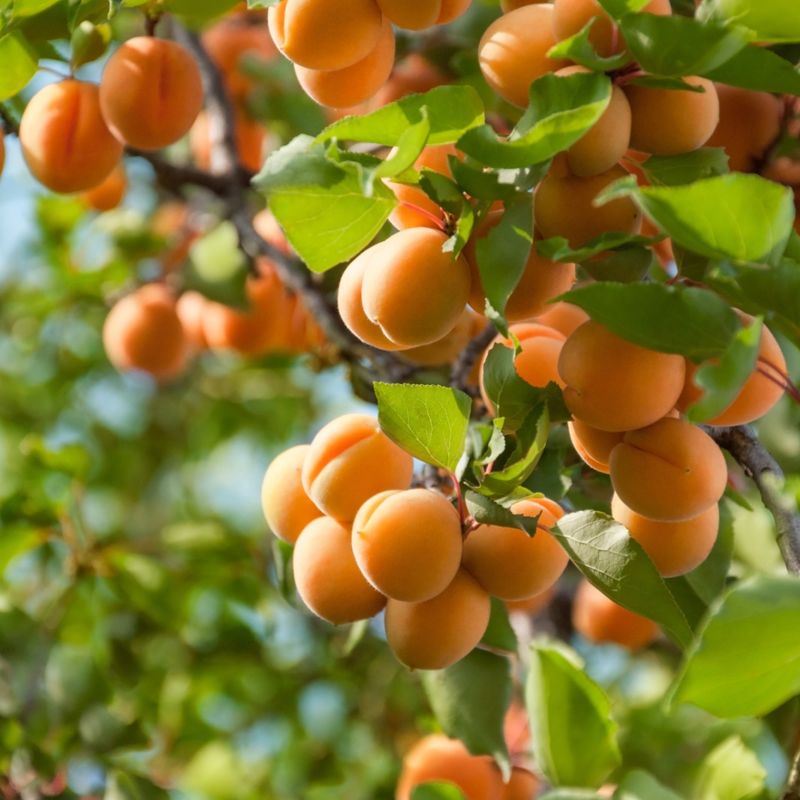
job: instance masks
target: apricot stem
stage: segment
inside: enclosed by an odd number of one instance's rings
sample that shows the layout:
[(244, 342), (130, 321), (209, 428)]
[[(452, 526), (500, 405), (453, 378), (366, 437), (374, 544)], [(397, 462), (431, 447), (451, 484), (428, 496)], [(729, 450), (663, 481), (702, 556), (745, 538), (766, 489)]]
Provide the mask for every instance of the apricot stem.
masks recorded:
[(423, 216), (433, 222), (440, 231), (444, 233), (447, 232), (443, 221), (434, 214), (418, 205), (407, 201), (400, 201), (399, 206), (407, 208)]

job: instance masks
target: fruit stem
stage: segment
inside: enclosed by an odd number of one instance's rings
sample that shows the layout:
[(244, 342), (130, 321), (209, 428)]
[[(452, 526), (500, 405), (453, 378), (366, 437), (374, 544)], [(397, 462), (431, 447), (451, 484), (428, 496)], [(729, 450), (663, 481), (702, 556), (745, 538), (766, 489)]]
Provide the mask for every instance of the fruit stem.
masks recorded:
[(445, 225), (441, 219), (431, 212), (413, 203), (406, 201), (401, 201), (399, 205), (407, 208), (423, 216), (434, 223), (441, 232), (446, 232)]

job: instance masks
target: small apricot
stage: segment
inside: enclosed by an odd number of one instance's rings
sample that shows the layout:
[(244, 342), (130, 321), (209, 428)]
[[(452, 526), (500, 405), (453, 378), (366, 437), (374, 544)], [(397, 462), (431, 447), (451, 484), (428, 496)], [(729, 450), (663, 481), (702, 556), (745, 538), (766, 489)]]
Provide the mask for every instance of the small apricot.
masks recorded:
[(533, 5), (541, 3), (548, 2), (548, 0), (500, 0), (501, 9), (503, 13), (507, 13), (515, 9), (528, 5)]
[(512, 774), (510, 780), (505, 786), (502, 800), (533, 800), (541, 788), (541, 783), (533, 773), (528, 770), (521, 767), (513, 767)]
[(434, 366), (450, 364), (456, 360), (473, 338), (477, 336), (485, 327), (486, 323), (484, 318), (470, 309), (466, 309), (452, 331), (442, 339), (428, 345), (408, 349), (401, 352), (401, 357), (410, 363), (421, 366)]
[(386, 84), (380, 89), (370, 103), (370, 108), (378, 108), (412, 94), (426, 92), (447, 82), (446, 76), (433, 64), (419, 53), (411, 53), (398, 62)]
[(448, 24), (464, 14), (471, 4), (471, 0), (441, 0), (441, 10), (436, 22), (437, 25)]
[(573, 420), (568, 423), (569, 435), (574, 448), (582, 460), (589, 466), (596, 471), (606, 474), (610, 472), (609, 462), (611, 452), (615, 446), (621, 442), (623, 437), (622, 432), (608, 432), (594, 428), (578, 420)]
[(120, 162), (100, 184), (82, 193), (82, 199), (89, 208), (99, 212), (109, 211), (117, 207), (123, 201), (127, 188), (127, 176), (124, 168)]
[(589, 320), (589, 316), (583, 309), (568, 302), (561, 301), (548, 304), (545, 310), (536, 316), (533, 321), (555, 329), (562, 333), (565, 337), (569, 337), (580, 325)]
[(504, 602), (509, 613), (516, 613), (523, 614), (527, 616), (534, 616), (538, 614), (548, 606), (555, 595), (555, 587), (551, 588), (531, 597), (522, 600), (510, 601)]
[(442, 0), (418, 0), (412, 4), (404, 0), (376, 0), (386, 18), (399, 27), (405, 29), (419, 31), (431, 27), (436, 24), (442, 11)]
[(188, 343), (195, 352), (199, 352), (208, 348), (208, 344), (203, 327), (203, 318), (209, 302), (201, 293), (194, 291), (186, 291), (177, 299), (176, 310), (181, 323)]

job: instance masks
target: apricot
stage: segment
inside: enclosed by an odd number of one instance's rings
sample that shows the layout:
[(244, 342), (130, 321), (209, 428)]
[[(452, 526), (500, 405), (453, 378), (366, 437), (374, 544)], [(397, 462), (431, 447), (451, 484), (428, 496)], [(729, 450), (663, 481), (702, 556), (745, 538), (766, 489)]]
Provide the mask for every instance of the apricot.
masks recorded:
[(82, 199), (87, 206), (96, 211), (103, 212), (116, 208), (123, 201), (127, 188), (127, 176), (124, 168), (120, 162), (100, 184), (82, 193)]
[(568, 60), (547, 57), (547, 51), (557, 43), (553, 31), (553, 6), (545, 4), (523, 6), (501, 16), (487, 28), (478, 45), (479, 64), (484, 77), (492, 89), (509, 103), (521, 107), (528, 106), (529, 87), (535, 79), (568, 65)]
[(479, 334), (486, 325), (484, 318), (470, 309), (466, 309), (452, 331), (442, 339), (430, 344), (401, 351), (401, 357), (405, 360), (420, 366), (435, 366), (453, 363), (469, 344), (471, 340)]
[(584, 579), (579, 586), (574, 599), (572, 618), (574, 629), (591, 642), (599, 644), (606, 643), (613, 643), (630, 650), (639, 650), (659, 638), (660, 630), (656, 623), (619, 605), (605, 595)]
[(719, 507), (715, 504), (695, 518), (676, 522), (663, 522), (649, 519), (633, 511), (615, 494), (612, 500), (611, 508), (614, 519), (626, 527), (630, 534), (642, 547), (653, 562), (661, 575), (665, 577), (675, 577), (689, 572), (703, 563), (711, 551), (717, 538), (719, 523)]
[(641, 231), (642, 213), (633, 200), (627, 197), (616, 199), (601, 206), (594, 206), (594, 199), (611, 183), (629, 174), (624, 168), (618, 165), (605, 172), (591, 177), (581, 177), (570, 175), (561, 175), (552, 169), (538, 185), (534, 198), (534, 224), (544, 238), (559, 236), (565, 238), (572, 248), (578, 248), (607, 232), (617, 232), (633, 235)]
[(441, 0), (441, 10), (435, 24), (441, 25), (449, 23), (461, 16), (466, 12), (471, 4), (471, 0)]
[[(774, 407), (784, 394), (784, 388), (778, 383), (786, 373), (787, 365), (778, 341), (769, 329), (763, 326), (756, 368), (744, 384), (737, 396), (729, 406), (708, 422), (712, 425), (729, 426), (748, 424), (762, 417)], [(687, 360), (685, 386), (677, 404), (678, 409), (684, 411), (703, 397), (704, 391), (695, 385), (694, 380), (698, 367)]]
[(649, 350), (619, 337), (597, 322), (590, 320), (579, 327), (564, 343), (559, 360), (558, 371), (565, 386), (564, 400), (575, 418), (594, 428), (610, 432), (626, 431), (647, 426), (658, 421), (673, 409), (682, 391), (685, 374), (684, 359), (679, 356)]
[(274, 247), (280, 252), (287, 256), (293, 255), (293, 251), (283, 230), (272, 212), (268, 209), (262, 209), (253, 217), (253, 225), (259, 236)]
[[(550, 300), (570, 290), (575, 282), (576, 268), (574, 264), (554, 262), (539, 256), (534, 246), (532, 247), (521, 278), (508, 300), (505, 311), (505, 318), (512, 323), (530, 320), (543, 311)], [(477, 256), (477, 242), (488, 235), (493, 228), (502, 221), (503, 211), (494, 211), (489, 213), (463, 252), (470, 266), (472, 286), (468, 303), (479, 313), (484, 313), (486, 298), (482, 288)]]
[(19, 137), (23, 155), (32, 175), (43, 185), (54, 192), (67, 193), (88, 190), (100, 184), (118, 164), (122, 155), (122, 147), (109, 130), (101, 114), (98, 88), (95, 84), (69, 79), (46, 86), (34, 95), (21, 117)]
[(512, 774), (509, 783), (505, 785), (502, 800), (533, 800), (542, 786), (536, 776), (528, 770), (521, 767), (513, 767)]
[(719, 101), (714, 83), (706, 78), (685, 76), (684, 81), (693, 86), (703, 87), (700, 93), (688, 90), (655, 88), (631, 84), (625, 87), (625, 93), (630, 104), (632, 118), (630, 143), (634, 149), (657, 155), (675, 155), (693, 151), (703, 146), (712, 135), (719, 121)]
[(116, 303), (106, 319), (103, 329), (103, 341), (106, 353), (111, 363), (120, 371), (135, 370), (146, 372), (160, 380), (172, 379), (184, 370), (188, 355), (188, 347), (181, 323), (176, 311), (175, 299), (165, 285), (151, 284), (139, 288)]
[(520, 529), (493, 525), (482, 525), (469, 534), (464, 545), (464, 566), (487, 592), (503, 600), (522, 600), (536, 596), (552, 587), (567, 567), (568, 555), (549, 531), (563, 515), (563, 510), (555, 503), (544, 498), (530, 498), (518, 502), (511, 507), (512, 512), (529, 517), (539, 516), (536, 534), (532, 537)]
[(383, 491), (407, 489), (411, 481), (413, 470), (413, 459), (381, 431), (376, 420), (366, 415), (348, 414), (334, 420), (321, 429), (314, 439), (303, 469), (303, 486), (313, 502), (327, 514), (340, 521), (353, 521), (359, 509), (368, 499)]
[(338, 70), (351, 66), (366, 57), (375, 47), (381, 35), (383, 21), (382, 12), (374, 0), (283, 0), (276, 6), (270, 7), (268, 13), (269, 29), (273, 40), (284, 55), (296, 64), (312, 69), (323, 70)]
[(448, 237), (442, 232), (425, 228), (415, 228), (395, 233), (378, 247), (367, 250), (370, 261), (363, 278), (362, 293), (363, 308), (369, 320), (380, 328), (385, 336), (394, 343), (408, 347), (430, 344), (441, 339), (453, 330), (463, 312), (469, 294), (471, 281), (468, 263), (461, 255), (455, 258), (442, 250)]
[(424, 57), (418, 53), (411, 53), (396, 65), (386, 84), (379, 90), (370, 103), (371, 107), (378, 108), (395, 101), (410, 94), (426, 92), (447, 82), (446, 77), (440, 70)]
[(442, 11), (442, 0), (419, 0), (415, 3), (409, 3), (405, 0), (376, 0), (386, 18), (399, 27), (417, 31), (426, 29), (436, 24)]
[(323, 516), (309, 522), (300, 535), (295, 546), (292, 558), (293, 572), (298, 593), (305, 604), (314, 614), (336, 625), (369, 619), (382, 610), (387, 600), (367, 582), (357, 566), (350, 544), (350, 529), (328, 517)]
[(580, 325), (589, 320), (588, 314), (579, 307), (567, 302), (560, 301), (548, 304), (545, 311), (537, 315), (533, 321), (559, 331), (566, 337), (570, 336)]
[(506, 601), (505, 605), (509, 613), (515, 613), (524, 614), (528, 616), (535, 616), (547, 607), (555, 595), (555, 590), (552, 586), (551, 588), (529, 598), (515, 601)]
[(499, 774), (490, 759), (471, 755), (461, 741), (448, 738), (441, 734), (431, 734), (417, 742), (405, 756), (395, 796), (396, 800), (410, 800), (414, 789), (423, 784), (436, 781), (450, 783), (459, 788), (467, 800), (501, 800), (503, 789)]
[(620, 432), (609, 432), (597, 429), (577, 420), (572, 420), (568, 425), (569, 435), (574, 448), (582, 460), (589, 466), (596, 471), (606, 474), (610, 472), (609, 462), (611, 452), (615, 446), (622, 441), (624, 435)]
[(364, 103), (374, 95), (389, 78), (394, 64), (395, 50), (395, 35), (389, 20), (384, 20), (381, 34), (375, 46), (364, 58), (352, 65), (338, 70), (323, 71), (310, 69), (296, 64), (294, 68), (299, 83), (305, 92), (320, 105), (336, 108), (345, 108)]
[(500, 5), (503, 13), (507, 13), (522, 6), (531, 5), (547, 2), (549, 0), (501, 0)]
[(189, 132), (203, 105), (203, 88), (199, 69), (194, 59), (187, 50), (175, 42), (143, 36), (128, 40), (120, 46), (107, 62), (100, 83), (100, 103), (103, 115), (112, 133), (121, 141), (133, 147), (145, 150), (157, 150), (176, 142)]
[(469, 573), (461, 568), (451, 583), (440, 595), (424, 602), (412, 603), (389, 599), (385, 614), (385, 628), (389, 646), (400, 661), (412, 669), (444, 669), (462, 659), (477, 646), (487, 629), (491, 605), (489, 596)]
[(699, 515), (717, 503), (723, 494), (727, 483), (727, 468), (723, 454), (711, 437), (698, 427), (677, 418), (665, 418), (647, 427), (625, 433), (623, 441), (612, 450), (609, 464), (612, 483), (620, 499), (632, 510), (651, 519), (664, 522), (688, 520)]
[[(238, 160), (242, 167), (251, 172), (258, 172), (261, 168), (264, 158), (264, 149), (266, 137), (266, 130), (263, 125), (241, 113), (236, 113), (235, 122), (235, 137)], [(211, 135), (209, 118), (206, 112), (202, 110), (191, 129), (189, 142), (191, 152), (195, 162), (201, 169), (208, 170), (212, 168), (211, 149)]]
[(177, 299), (176, 310), (184, 331), (187, 341), (193, 350), (197, 352), (207, 349), (208, 345), (205, 335), (203, 324), (203, 318), (209, 302), (203, 295), (195, 291), (186, 291)]
[(428, 600), (443, 592), (452, 581), (461, 564), (462, 544), (460, 517), (454, 506), (442, 495), (426, 489), (410, 489), (402, 491), (386, 491), (372, 497), (361, 506), (352, 526), (352, 547), (356, 561), (367, 580), (383, 594), (393, 599), (408, 602), (419, 602)]

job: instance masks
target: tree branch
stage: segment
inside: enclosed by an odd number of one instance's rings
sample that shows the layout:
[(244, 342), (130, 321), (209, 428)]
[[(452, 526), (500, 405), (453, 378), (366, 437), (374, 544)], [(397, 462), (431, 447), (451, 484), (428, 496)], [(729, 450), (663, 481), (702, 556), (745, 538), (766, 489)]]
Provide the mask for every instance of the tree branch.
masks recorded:
[(794, 757), (790, 772), (784, 792), (781, 796), (781, 800), (800, 800), (800, 746)]
[(489, 345), (497, 335), (497, 330), (491, 322), (482, 332), (472, 339), (453, 365), (450, 380), (450, 386), (473, 396), (478, 396), (475, 387), (471, 386), (469, 379), (474, 367)]

